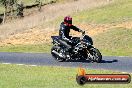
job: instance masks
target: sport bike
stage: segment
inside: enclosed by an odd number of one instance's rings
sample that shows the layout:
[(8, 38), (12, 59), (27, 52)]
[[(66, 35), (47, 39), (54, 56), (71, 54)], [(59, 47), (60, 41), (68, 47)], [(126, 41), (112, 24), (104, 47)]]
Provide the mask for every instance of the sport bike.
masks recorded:
[(65, 46), (68, 44), (64, 44), (67, 42), (63, 42), (59, 36), (51, 36), (51, 37), (53, 41), (52, 44), (53, 42), (53, 47), (51, 49), (51, 53), (54, 58), (58, 61), (61, 62), (71, 60), (88, 60), (92, 62), (97, 62), (97, 63), (101, 62), (102, 58), (102, 56), (99, 50), (93, 46), (93, 42), (92, 38), (85, 34), (85, 33), (86, 32), (82, 33), (81, 37), (72, 37), (73, 44), (72, 45), (72, 49), (69, 51), (67, 51), (67, 47)]

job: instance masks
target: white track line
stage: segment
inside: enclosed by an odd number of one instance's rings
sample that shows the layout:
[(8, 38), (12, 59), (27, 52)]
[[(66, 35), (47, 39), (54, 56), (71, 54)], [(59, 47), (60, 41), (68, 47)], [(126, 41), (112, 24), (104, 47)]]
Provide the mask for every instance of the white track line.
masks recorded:
[[(20, 64), (16, 64), (14, 65), (25, 66), (33, 66), (34, 67), (39, 65), (32, 65)], [(3, 64), (8, 65), (9, 64), (13, 64), (11, 63), (0, 63)]]
[(10, 63), (1, 63), (4, 64), (12, 64)]
[(30, 66), (34, 66), (34, 67), (38, 65), (27, 65)]
[(17, 64), (15, 65), (20, 65), (21, 66), (26, 64)]

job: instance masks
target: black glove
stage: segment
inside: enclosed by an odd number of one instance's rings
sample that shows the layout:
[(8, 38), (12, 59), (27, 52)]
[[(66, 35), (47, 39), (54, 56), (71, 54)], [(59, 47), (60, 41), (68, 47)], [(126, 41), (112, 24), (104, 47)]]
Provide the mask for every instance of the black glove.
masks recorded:
[(80, 29), (79, 33), (80, 32), (82, 32), (82, 34), (86, 32)]
[(82, 31), (83, 36), (85, 33), (85, 31)]

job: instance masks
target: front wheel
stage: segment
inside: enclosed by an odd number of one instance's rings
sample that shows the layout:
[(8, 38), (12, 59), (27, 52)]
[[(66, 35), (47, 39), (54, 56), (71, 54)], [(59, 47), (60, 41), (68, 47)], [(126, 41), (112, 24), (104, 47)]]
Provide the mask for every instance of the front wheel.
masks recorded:
[(88, 53), (88, 57), (91, 61), (95, 62), (100, 63), (102, 59), (102, 56), (99, 50), (95, 48), (91, 47), (93, 48), (91, 48), (87, 51), (90, 51)]

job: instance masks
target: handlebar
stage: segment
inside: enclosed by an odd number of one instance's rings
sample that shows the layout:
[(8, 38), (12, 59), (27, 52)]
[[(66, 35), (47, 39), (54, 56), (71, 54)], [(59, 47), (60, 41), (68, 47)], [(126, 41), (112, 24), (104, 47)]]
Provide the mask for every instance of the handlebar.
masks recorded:
[(85, 35), (85, 31), (83, 31), (81, 36), (80, 39), (81, 41), (83, 39)]

